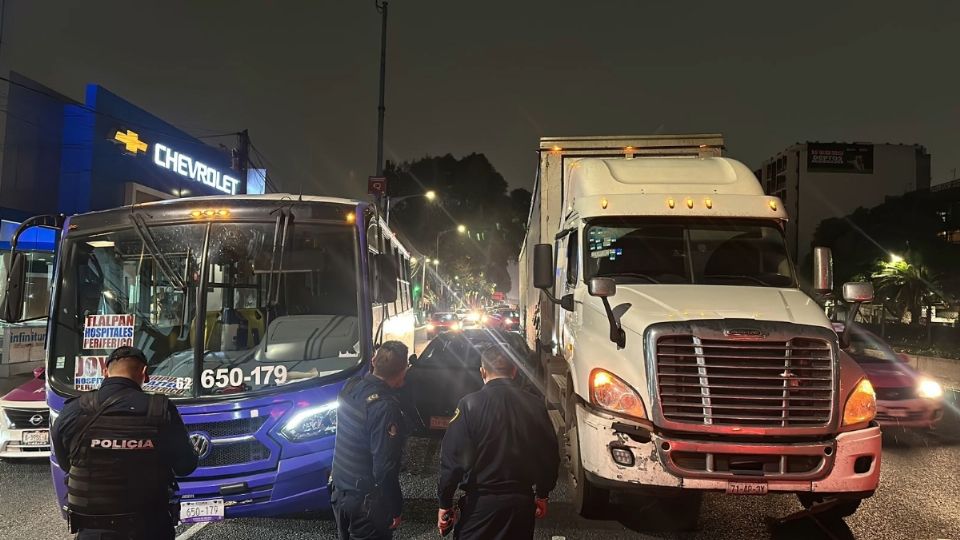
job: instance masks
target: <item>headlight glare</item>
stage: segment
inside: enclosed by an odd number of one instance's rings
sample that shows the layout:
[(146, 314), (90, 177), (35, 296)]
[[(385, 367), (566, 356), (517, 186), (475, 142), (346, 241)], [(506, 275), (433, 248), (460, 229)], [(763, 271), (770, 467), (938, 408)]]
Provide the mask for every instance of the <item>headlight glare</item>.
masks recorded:
[(620, 378), (605, 370), (599, 368), (592, 370), (590, 378), (590, 400), (592, 404), (612, 412), (635, 418), (646, 418), (645, 408), (642, 400), (635, 390)]
[(847, 399), (844, 409), (843, 416), (843, 426), (850, 425), (866, 422), (873, 420), (876, 415), (877, 410), (876, 403), (876, 395), (871, 383), (866, 379), (862, 379), (856, 386), (853, 391)]
[(337, 410), (338, 402), (329, 403), (304, 409), (297, 412), (288, 420), (280, 432), (284, 437), (293, 442), (302, 442), (336, 434), (337, 423)]
[(918, 380), (917, 393), (918, 397), (929, 399), (937, 399), (943, 397), (943, 390), (940, 384), (931, 379), (926, 378), (922, 378)]

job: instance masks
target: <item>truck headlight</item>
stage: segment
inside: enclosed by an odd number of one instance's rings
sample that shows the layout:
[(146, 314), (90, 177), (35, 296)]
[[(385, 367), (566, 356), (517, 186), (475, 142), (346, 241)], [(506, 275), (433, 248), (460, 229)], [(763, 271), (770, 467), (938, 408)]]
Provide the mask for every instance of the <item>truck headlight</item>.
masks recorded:
[(589, 393), (591, 403), (606, 410), (619, 414), (640, 419), (646, 418), (645, 408), (642, 399), (636, 391), (620, 378), (605, 370), (597, 368), (592, 371), (590, 376)]
[(877, 411), (876, 402), (876, 395), (871, 383), (866, 379), (862, 379), (856, 386), (853, 391), (847, 399), (843, 413), (843, 420), (842, 424), (845, 426), (867, 422), (874, 419)]
[(301, 442), (335, 434), (337, 425), (337, 408), (337, 401), (309, 408), (297, 412), (291, 417), (280, 431), (281, 435), (293, 442)]
[(931, 379), (926, 378), (922, 378), (918, 380), (917, 391), (917, 396), (921, 398), (932, 399), (937, 399), (943, 397), (943, 390), (940, 384)]

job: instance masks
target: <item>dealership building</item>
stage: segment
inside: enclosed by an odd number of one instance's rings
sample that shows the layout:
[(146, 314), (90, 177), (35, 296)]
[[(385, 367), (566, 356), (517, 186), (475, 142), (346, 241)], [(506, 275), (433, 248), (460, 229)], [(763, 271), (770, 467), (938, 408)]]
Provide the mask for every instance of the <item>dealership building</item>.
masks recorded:
[(886, 144), (829, 142), (807, 142), (794, 144), (765, 161), (755, 173), (767, 194), (777, 196), (783, 201), (789, 220), (786, 231), (788, 246), (795, 261), (801, 265), (811, 251), (814, 232), (822, 221), (829, 218), (846, 216), (860, 207), (872, 207), (882, 203), (889, 196), (896, 196), (930, 187), (931, 173), (931, 156), (922, 145), (910, 144)]
[[(234, 151), (221, 145), (208, 144), (97, 84), (87, 84), (83, 101), (79, 102), (18, 73), (9, 73), (9, 82), (0, 83), (6, 92), (6, 110), (0, 113), (0, 283), (5, 283), (11, 237), (21, 222), (32, 216), (50, 214), (75, 214), (146, 202), (189, 196), (265, 193), (266, 170), (243, 168)], [(19, 247), (30, 255), (30, 270), (35, 280), (46, 271), (48, 283), (52, 276), (52, 258), (55, 236), (52, 230), (34, 228), (22, 237)], [(4, 367), (13, 357), (30, 359), (43, 352), (29, 340), (21, 340), (32, 348), (26, 352), (26, 346), (11, 350), (15, 341), (5, 326), (0, 334), (0, 377), (6, 373)], [(45, 306), (44, 298), (37, 298), (33, 305)]]

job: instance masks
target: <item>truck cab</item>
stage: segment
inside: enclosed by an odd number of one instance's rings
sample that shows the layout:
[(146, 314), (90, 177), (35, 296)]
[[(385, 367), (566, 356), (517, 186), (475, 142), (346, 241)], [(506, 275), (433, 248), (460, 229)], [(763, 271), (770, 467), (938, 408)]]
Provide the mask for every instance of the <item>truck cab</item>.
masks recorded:
[[(529, 271), (523, 281), (528, 341), (542, 353), (548, 400), (559, 414), (575, 486), (575, 508), (587, 516), (605, 506), (610, 490), (635, 490), (672, 495), (716, 490), (736, 495), (793, 492), (807, 506), (829, 500), (837, 513), (847, 515), (875, 490), (880, 476), (880, 430), (873, 421), (875, 401), (868, 381), (855, 363), (841, 351), (837, 335), (817, 303), (804, 293), (785, 245), (783, 229), (787, 217), (778, 198), (766, 196), (751, 171), (741, 163), (691, 145), (689, 155), (676, 155), (679, 143), (663, 154), (569, 158), (557, 179), (542, 167), (531, 218), (543, 218), (537, 210), (549, 211), (551, 197), (561, 201), (536, 232), (552, 241), (533, 246), (529, 235), (520, 262)], [(662, 137), (616, 147), (621, 153), (650, 142), (667, 148)], [(852, 300), (866, 300), (862, 289), (851, 287)], [(820, 282), (828, 278), (829, 261), (824, 259)], [(547, 152), (564, 152), (554, 144)]]

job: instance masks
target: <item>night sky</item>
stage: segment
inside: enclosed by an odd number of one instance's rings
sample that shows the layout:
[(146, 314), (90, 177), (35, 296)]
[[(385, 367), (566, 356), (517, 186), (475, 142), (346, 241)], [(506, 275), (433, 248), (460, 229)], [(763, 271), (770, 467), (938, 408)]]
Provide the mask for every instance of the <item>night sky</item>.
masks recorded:
[[(529, 187), (534, 177), (538, 136), (724, 132), (730, 155), (756, 168), (761, 160), (799, 140), (921, 143), (933, 155), (933, 184), (949, 179), (960, 163), (960, 2), (793, 2), (787, 10), (781, 2), (520, 1), (394, 0), (390, 5), (385, 156), (392, 160), (414, 159), (429, 154), (484, 152), (513, 187)], [(0, 69), (18, 71), (80, 101), (85, 83), (94, 81), (197, 136), (249, 129), (253, 142), (269, 159), (273, 179), (285, 190), (358, 197), (366, 191), (366, 177), (374, 172), (380, 19), (371, 1), (184, 1), (7, 0)]]

